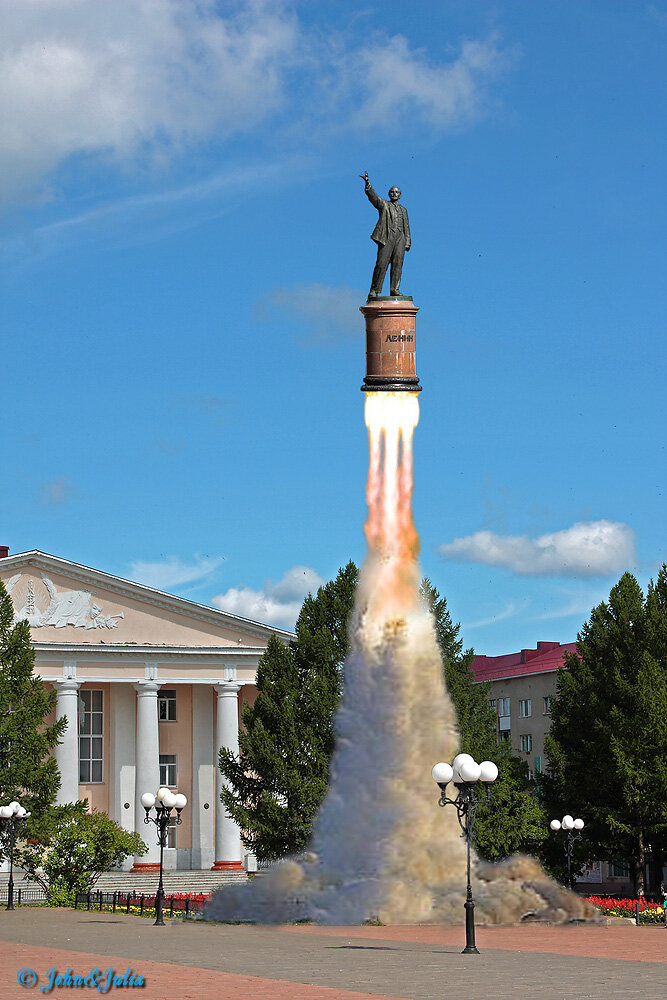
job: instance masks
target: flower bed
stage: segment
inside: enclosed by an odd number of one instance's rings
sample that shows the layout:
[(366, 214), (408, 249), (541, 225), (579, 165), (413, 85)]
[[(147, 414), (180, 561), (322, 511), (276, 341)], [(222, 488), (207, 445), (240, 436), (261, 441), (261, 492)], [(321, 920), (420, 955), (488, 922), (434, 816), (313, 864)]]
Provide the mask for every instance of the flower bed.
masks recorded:
[(585, 900), (592, 904), (603, 914), (609, 916), (625, 917), (635, 919), (637, 915), (637, 906), (640, 921), (648, 923), (660, 923), (665, 922), (665, 913), (663, 904), (652, 902), (643, 898), (633, 899), (627, 898), (621, 899), (590, 896)]
[[(114, 912), (138, 914), (144, 916), (155, 915), (155, 893), (146, 894), (115, 892), (114, 893), (96, 891), (89, 893), (77, 893), (75, 900), (75, 908), (98, 910), (110, 909)], [(205, 902), (210, 898), (208, 893), (165, 894), (163, 901), (163, 917), (190, 917), (201, 911)]]

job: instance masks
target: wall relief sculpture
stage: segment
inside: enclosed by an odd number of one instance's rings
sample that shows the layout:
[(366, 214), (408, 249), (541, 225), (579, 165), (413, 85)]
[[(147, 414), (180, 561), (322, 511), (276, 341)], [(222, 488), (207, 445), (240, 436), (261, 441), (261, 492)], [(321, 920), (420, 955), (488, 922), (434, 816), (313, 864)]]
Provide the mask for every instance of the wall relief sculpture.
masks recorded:
[[(27, 620), (32, 628), (39, 628), (49, 626), (60, 628), (68, 626), (81, 627), (87, 630), (104, 628), (109, 629), (118, 627), (118, 620), (124, 618), (123, 612), (113, 615), (105, 614), (100, 606), (96, 604), (90, 592), (76, 590), (57, 592), (52, 580), (44, 574), (41, 574), (41, 584), (28, 577), (26, 586), (16, 588), (24, 574), (18, 573), (8, 581), (6, 589), (11, 596), (15, 588), (17, 592), (13, 599), (16, 621)], [(17, 607), (18, 602), (23, 602), (22, 607)]]

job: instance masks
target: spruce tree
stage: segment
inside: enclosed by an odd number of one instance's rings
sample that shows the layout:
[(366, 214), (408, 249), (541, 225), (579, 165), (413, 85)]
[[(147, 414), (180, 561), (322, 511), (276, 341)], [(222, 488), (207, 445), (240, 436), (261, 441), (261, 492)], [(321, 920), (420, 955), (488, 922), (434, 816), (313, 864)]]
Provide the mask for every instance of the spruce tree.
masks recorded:
[(226, 808), (240, 826), (244, 842), (262, 862), (303, 850), (310, 836), (313, 818), (325, 793), (334, 740), (334, 718), (342, 686), (342, 667), (348, 648), (348, 622), (353, 605), (358, 573), (356, 566), (350, 561), (336, 578), (305, 599), (296, 624), (296, 638), (287, 647), (273, 635), (259, 663), (256, 683), (259, 691), (254, 705), (244, 707), (238, 759), (228, 750), (220, 751), (220, 767), (227, 786), (221, 794)]
[(459, 635), (460, 625), (452, 622), (446, 601), (428, 579), (423, 578), (420, 589), (421, 597), (434, 616), (436, 634), (442, 658), (445, 683), (456, 710), (460, 737), (461, 752), (469, 753), (479, 762), (486, 759), (495, 761), (500, 774), (492, 787), (490, 805), (486, 805), (486, 792), (479, 787), (480, 804), (476, 819), (474, 835), (478, 852), (490, 861), (496, 861), (520, 850), (534, 854), (547, 836), (546, 816), (536, 798), (530, 794), (527, 763), (512, 755), (509, 742), (498, 743), (496, 731), (496, 714), (489, 704), (490, 682), (475, 683), (471, 667), (474, 656), (474, 649), (463, 650), (463, 643)]
[(589, 857), (608, 861), (629, 859), (637, 893), (645, 892), (645, 865), (649, 848), (660, 859), (664, 853), (667, 825), (667, 571), (663, 565), (656, 583), (651, 582), (646, 599), (635, 577), (627, 572), (611, 590), (608, 601), (595, 607), (577, 637), (577, 653), (566, 654), (564, 668), (558, 671), (557, 694), (552, 705), (552, 726), (546, 745), (550, 771), (544, 784), (544, 799), (555, 816), (564, 808), (585, 820), (583, 852)]
[[(663, 721), (657, 724), (664, 730), (667, 718), (667, 706), (665, 702), (664, 676), (667, 671), (667, 566), (663, 564), (658, 574), (657, 581), (649, 583), (645, 604), (647, 644), (659, 671), (659, 681), (647, 691), (651, 702), (651, 710), (660, 714)], [(663, 874), (663, 869), (667, 856), (667, 830), (664, 816), (658, 816), (651, 837), (651, 866), (653, 881), (652, 890), (655, 894), (664, 896), (665, 888)], [(652, 756), (655, 763), (656, 777), (663, 789), (667, 783), (665, 772), (667, 765), (667, 757), (659, 755), (659, 749), (654, 749)]]
[[(334, 720), (342, 689), (343, 665), (348, 649), (348, 625), (358, 578), (358, 570), (351, 561), (334, 579), (305, 600), (295, 627), (296, 638), (288, 647), (272, 636), (257, 669), (258, 696), (253, 706), (244, 709), (238, 759), (228, 749), (220, 752), (220, 767), (227, 786), (221, 794), (226, 807), (241, 828), (244, 843), (262, 862), (303, 850), (309, 839), (315, 814), (326, 791), (329, 763), (334, 747)], [(475, 836), (479, 852), (492, 861), (521, 849), (533, 850), (546, 835), (545, 817), (537, 801), (527, 793), (527, 764), (512, 755), (507, 745), (496, 743), (495, 716), (489, 705), (489, 684), (475, 684), (470, 667), (475, 652), (463, 649), (459, 625), (452, 622), (445, 600), (426, 578), (421, 587), (422, 597), (433, 614), (446, 682), (458, 714), (462, 750), (471, 753), (477, 760), (492, 759), (499, 765), (499, 778), (494, 786), (492, 807), (479, 806)]]
[(47, 691), (40, 677), (33, 674), (35, 657), (27, 621), (15, 623), (12, 600), (0, 580), (0, 793), (5, 804), (17, 799), (37, 819), (53, 802), (60, 784), (60, 775), (52, 752), (64, 729), (65, 719), (46, 726), (45, 721), (54, 708), (57, 696), (55, 691)]

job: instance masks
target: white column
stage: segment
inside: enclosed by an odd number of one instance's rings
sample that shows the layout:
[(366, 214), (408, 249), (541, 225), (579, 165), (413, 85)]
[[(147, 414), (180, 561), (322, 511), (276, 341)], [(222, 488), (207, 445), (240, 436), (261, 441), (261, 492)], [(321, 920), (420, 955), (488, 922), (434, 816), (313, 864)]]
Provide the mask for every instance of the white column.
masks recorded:
[(238, 692), (242, 686), (238, 683), (231, 681), (214, 685), (217, 693), (216, 752), (215, 758), (216, 772), (215, 859), (213, 870), (242, 870), (240, 829), (225, 808), (220, 798), (220, 794), (223, 787), (223, 779), (218, 764), (218, 752), (220, 748), (227, 748), (237, 755), (239, 750), (238, 733)]
[[(109, 712), (110, 710), (109, 741), (109, 815), (126, 830), (135, 831), (135, 781), (136, 759), (135, 743), (136, 727), (136, 708), (137, 698), (132, 683), (113, 682), (110, 687)], [(131, 868), (133, 859), (128, 857), (123, 863), (123, 869)], [(144, 835), (148, 828), (144, 827)]]
[(144, 824), (145, 810), (141, 803), (141, 795), (148, 791), (155, 794), (159, 786), (159, 747), (157, 695), (161, 685), (154, 681), (148, 680), (134, 684), (137, 692), (136, 737), (135, 825), (135, 829), (148, 847), (148, 853), (135, 859), (133, 870), (157, 870), (159, 866), (159, 848), (157, 844), (157, 830), (153, 823)]
[(54, 749), (54, 754), (61, 778), (61, 782), (55, 803), (60, 804), (79, 801), (79, 753), (78, 730), (78, 694), (80, 682), (74, 679), (64, 679), (53, 682), (57, 692), (56, 719), (66, 718), (67, 722), (61, 741)]
[(192, 759), (193, 768), (191, 798), (187, 808), (191, 810), (192, 832), (192, 844), (191, 865), (193, 869), (211, 868), (215, 860), (215, 788), (216, 758), (214, 723), (214, 701), (210, 685), (194, 685), (192, 687), (192, 732), (193, 736)]

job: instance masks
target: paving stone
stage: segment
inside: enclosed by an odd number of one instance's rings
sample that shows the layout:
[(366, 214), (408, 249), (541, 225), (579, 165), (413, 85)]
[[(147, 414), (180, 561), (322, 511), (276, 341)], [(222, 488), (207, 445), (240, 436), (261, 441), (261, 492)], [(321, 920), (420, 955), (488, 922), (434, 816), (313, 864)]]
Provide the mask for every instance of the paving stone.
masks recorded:
[[(15, 973), (21, 968), (35, 968), (42, 984), (49, 968), (83, 974), (96, 967), (124, 973), (128, 966), (146, 978), (146, 987), (138, 995), (148, 1000), (198, 997), (202, 1000), (379, 1000), (442, 1000), (443, 996), (466, 1000), (537, 1000), (628, 1000), (637, 996), (659, 998), (667, 996), (664, 965), (667, 960), (667, 931), (662, 927), (550, 927), (531, 925), (513, 928), (478, 928), (477, 941), (481, 955), (462, 955), (463, 928), (417, 927), (368, 927), (338, 928), (299, 926), (276, 928), (173, 922), (160, 929), (147, 919), (115, 914), (24, 907), (11, 913), (0, 911), (0, 1000), (41, 993), (18, 985)], [(75, 995), (91, 995), (84, 989)]]

